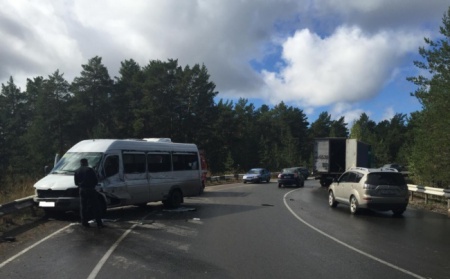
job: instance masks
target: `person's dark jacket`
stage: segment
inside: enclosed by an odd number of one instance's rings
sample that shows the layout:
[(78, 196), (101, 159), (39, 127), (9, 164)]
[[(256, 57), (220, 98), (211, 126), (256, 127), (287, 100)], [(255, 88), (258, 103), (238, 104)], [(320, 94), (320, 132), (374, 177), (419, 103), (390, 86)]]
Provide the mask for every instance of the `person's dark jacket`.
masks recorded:
[(75, 171), (74, 180), (76, 185), (81, 188), (91, 188), (93, 189), (98, 184), (98, 180), (95, 171), (91, 168), (87, 166), (82, 166)]

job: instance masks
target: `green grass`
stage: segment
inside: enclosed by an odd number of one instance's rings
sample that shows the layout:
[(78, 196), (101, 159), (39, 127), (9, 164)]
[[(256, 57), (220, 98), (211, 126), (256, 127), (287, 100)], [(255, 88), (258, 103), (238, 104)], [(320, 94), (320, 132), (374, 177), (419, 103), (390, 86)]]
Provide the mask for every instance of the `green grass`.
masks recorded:
[(34, 195), (34, 190), (33, 186), (36, 181), (36, 179), (26, 177), (17, 179), (13, 182), (11, 181), (7, 181), (3, 182), (0, 186), (0, 204), (3, 204), (14, 201), (14, 200)]

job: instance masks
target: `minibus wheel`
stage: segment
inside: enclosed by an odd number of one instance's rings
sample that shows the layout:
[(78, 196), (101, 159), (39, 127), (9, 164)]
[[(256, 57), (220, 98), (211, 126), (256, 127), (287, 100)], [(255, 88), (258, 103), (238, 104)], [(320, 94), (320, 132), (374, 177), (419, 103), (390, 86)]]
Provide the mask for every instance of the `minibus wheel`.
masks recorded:
[(168, 198), (164, 201), (163, 200), (163, 204), (167, 207), (171, 208), (175, 208), (179, 207), (182, 202), (183, 204), (183, 197), (182, 193), (179, 189), (175, 189), (171, 191)]

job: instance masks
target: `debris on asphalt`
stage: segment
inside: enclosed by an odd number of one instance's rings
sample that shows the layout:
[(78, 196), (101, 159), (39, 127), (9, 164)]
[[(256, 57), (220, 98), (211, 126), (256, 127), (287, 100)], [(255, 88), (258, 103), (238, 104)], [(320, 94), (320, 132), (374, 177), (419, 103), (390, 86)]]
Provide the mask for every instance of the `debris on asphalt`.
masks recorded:
[(168, 212), (183, 212), (196, 211), (196, 208), (186, 207), (177, 207), (179, 208), (169, 209), (163, 209), (163, 211)]
[(16, 240), (16, 238), (14, 237), (1, 237), (0, 240), (0, 242), (15, 242)]

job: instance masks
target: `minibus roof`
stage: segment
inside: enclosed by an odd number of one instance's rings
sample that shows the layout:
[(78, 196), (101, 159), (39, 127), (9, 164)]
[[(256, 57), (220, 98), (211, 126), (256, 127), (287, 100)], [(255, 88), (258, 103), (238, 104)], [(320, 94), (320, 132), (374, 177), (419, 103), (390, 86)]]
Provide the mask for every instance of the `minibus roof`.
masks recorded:
[(79, 142), (67, 151), (70, 152), (105, 152), (109, 150), (118, 150), (141, 151), (193, 151), (198, 152), (197, 145), (190, 143), (159, 142), (154, 142), (150, 141), (133, 139), (91, 139), (89, 140), (84, 140)]

